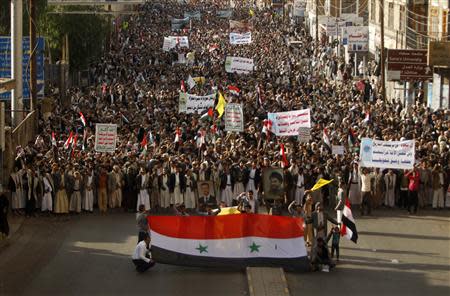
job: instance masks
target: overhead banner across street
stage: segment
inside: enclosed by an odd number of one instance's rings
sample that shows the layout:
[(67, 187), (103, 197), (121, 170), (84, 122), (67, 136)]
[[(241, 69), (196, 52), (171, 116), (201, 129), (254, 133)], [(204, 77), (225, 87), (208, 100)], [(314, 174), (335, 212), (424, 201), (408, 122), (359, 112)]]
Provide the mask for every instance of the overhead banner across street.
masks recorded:
[(415, 144), (414, 140), (400, 141), (387, 141), (375, 140), (368, 138), (363, 138), (361, 142), (360, 151), (360, 165), (363, 167), (388, 168), (397, 169), (412, 169), (415, 162)]
[(295, 136), (299, 135), (299, 128), (303, 127), (310, 128), (311, 126), (310, 109), (304, 109), (302, 110), (290, 111), (284, 112), (272, 113), (268, 113), (268, 120), (272, 122), (272, 131), (275, 135), (280, 136)]

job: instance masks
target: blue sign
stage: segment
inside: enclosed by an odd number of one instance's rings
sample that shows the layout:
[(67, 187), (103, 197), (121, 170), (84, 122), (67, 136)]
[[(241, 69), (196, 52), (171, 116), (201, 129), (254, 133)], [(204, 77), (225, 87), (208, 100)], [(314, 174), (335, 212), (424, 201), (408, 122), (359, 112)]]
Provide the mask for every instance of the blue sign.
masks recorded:
[[(0, 36), (0, 78), (11, 78), (11, 37)], [(36, 60), (37, 70), (36, 74), (37, 80), (37, 91), (38, 97), (44, 97), (44, 57), (45, 43), (43, 37), (38, 37), (36, 40), (37, 44), (36, 49)], [(30, 99), (30, 65), (30, 42), (29, 37), (23, 37), (23, 87), (23, 99), (26, 100)], [(11, 92), (0, 94), (0, 100), (11, 100)]]

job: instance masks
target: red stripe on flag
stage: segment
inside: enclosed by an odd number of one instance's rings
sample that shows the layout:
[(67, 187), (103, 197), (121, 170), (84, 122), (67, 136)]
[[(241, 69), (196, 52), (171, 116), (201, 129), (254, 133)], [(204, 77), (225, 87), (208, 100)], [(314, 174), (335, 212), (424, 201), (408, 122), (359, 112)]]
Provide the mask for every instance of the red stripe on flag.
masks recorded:
[(151, 230), (163, 235), (183, 239), (227, 239), (253, 236), (259, 237), (285, 239), (294, 238), (303, 236), (303, 220), (299, 218), (266, 215), (250, 214), (244, 214), (240, 215), (208, 216), (190, 216), (186, 217), (180, 216), (149, 216), (148, 220)]

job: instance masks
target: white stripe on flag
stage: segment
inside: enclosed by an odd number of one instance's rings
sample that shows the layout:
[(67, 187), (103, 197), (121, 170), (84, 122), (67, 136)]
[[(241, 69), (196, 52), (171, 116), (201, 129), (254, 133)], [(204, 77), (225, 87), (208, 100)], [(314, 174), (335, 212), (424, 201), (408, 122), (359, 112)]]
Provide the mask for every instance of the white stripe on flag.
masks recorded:
[[(163, 235), (151, 230), (151, 239), (154, 246), (171, 251), (184, 254), (198, 256), (228, 258), (256, 258), (260, 257), (269, 258), (294, 258), (307, 256), (304, 240), (302, 236), (286, 239), (278, 239), (259, 237), (247, 237), (228, 239), (188, 239), (176, 238)], [(200, 251), (206, 246), (206, 250)]]

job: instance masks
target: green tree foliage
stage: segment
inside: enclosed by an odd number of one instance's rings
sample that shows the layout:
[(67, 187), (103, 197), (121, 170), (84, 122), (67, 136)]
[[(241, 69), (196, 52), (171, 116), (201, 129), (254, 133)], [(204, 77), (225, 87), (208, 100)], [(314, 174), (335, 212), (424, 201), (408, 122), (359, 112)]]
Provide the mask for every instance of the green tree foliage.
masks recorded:
[[(36, 31), (38, 36), (44, 36), (46, 40), (46, 55), (51, 57), (51, 63), (59, 60), (61, 56), (64, 35), (68, 33), (69, 41), (69, 47), (70, 69), (74, 71), (85, 69), (91, 61), (99, 58), (106, 47), (106, 42), (112, 27), (112, 17), (107, 15), (56, 14), (53, 12), (74, 11), (93, 11), (97, 9), (96, 7), (82, 6), (63, 6), (59, 7), (47, 6), (46, 0), (35, 0), (37, 9), (36, 24)], [(0, 1), (0, 2), (0, 35), (10, 35), (10, 0)], [(29, 30), (29, 17), (28, 0), (23, 1), (23, 35), (27, 37)]]

